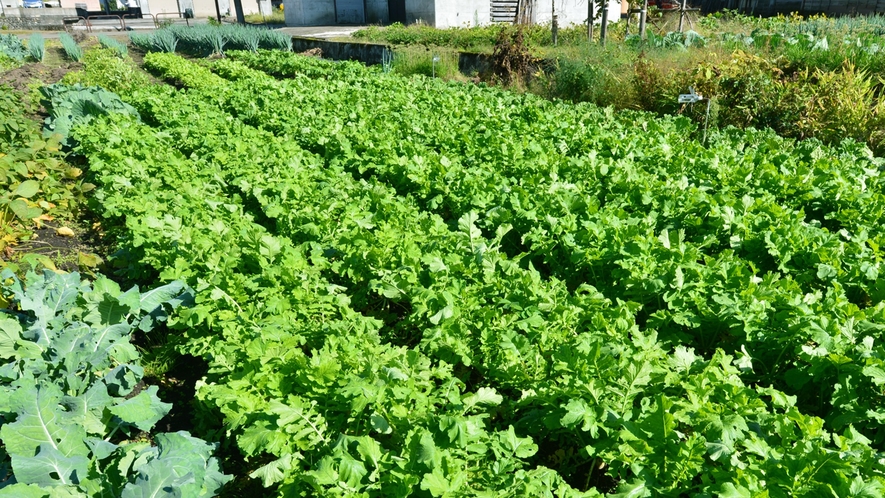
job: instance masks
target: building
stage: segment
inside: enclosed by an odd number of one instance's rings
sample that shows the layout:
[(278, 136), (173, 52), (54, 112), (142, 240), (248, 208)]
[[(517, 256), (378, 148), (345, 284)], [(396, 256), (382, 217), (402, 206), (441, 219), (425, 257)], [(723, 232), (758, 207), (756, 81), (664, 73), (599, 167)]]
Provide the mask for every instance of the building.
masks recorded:
[[(283, 0), (287, 26), (315, 26), (345, 24), (387, 24), (395, 22), (406, 24), (421, 22), (440, 28), (463, 27), (488, 24), (494, 22), (513, 22), (519, 12), (527, 22), (544, 24), (551, 21), (554, 10), (560, 25), (585, 24), (588, 17), (588, 0)], [(622, 7), (619, 0), (608, 0), (610, 12), (609, 19), (613, 22), (620, 18)]]
[(805, 15), (824, 14), (832, 16), (847, 15), (865, 15), (877, 13), (885, 13), (885, 0), (700, 0), (700, 7), (705, 12), (713, 12), (725, 9), (737, 10), (742, 13), (752, 15), (770, 16), (795, 12)]
[[(159, 21), (176, 18), (179, 14), (190, 8), (194, 13), (195, 17), (203, 18), (216, 16), (216, 9), (215, 0), (110, 0), (111, 8), (115, 1), (117, 9), (111, 10), (124, 10), (128, 7), (139, 7), (145, 17), (156, 14)], [(95, 12), (103, 11), (109, 0), (43, 0), (46, 10), (38, 9), (23, 9), (23, 0), (0, 0), (0, 6), (7, 18), (14, 12), (16, 16), (20, 15), (53, 17), (56, 13), (59, 15), (77, 17), (77, 10)], [(242, 0), (244, 14), (259, 13), (259, 0)], [(222, 15), (235, 15), (232, 0), (218, 0), (219, 8)], [(270, 9), (270, 0), (263, 0), (262, 3), (266, 11)]]

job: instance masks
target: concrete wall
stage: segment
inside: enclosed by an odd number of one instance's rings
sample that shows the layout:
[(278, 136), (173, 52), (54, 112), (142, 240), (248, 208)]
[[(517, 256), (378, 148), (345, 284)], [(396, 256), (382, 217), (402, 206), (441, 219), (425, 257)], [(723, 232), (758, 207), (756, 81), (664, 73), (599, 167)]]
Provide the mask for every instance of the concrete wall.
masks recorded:
[(389, 23), (389, 12), (387, 0), (366, 0), (366, 24), (385, 24)]
[(441, 3), (446, 0), (406, 0), (406, 4), (407, 24), (411, 24), (419, 21), (429, 25), (435, 25), (436, 21), (437, 3)]
[(320, 49), (322, 53), (322, 57), (326, 59), (337, 60), (356, 60), (370, 65), (375, 64), (381, 64), (384, 59), (384, 54), (387, 47), (381, 44), (339, 42), (321, 39), (302, 37), (293, 37), (293, 51), (297, 53), (313, 49)]
[(28, 8), (6, 7), (6, 5), (15, 5), (5, 0), (3, 0), (3, 10), (5, 17), (0, 19), (0, 26), (4, 26), (8, 29), (33, 30), (60, 30), (64, 29), (63, 19), (66, 17), (76, 17), (77, 14), (75, 9), (60, 8)]
[(11, 18), (15, 17), (20, 18), (59, 18), (73, 16), (77, 15), (75, 8), (10, 8), (6, 7), (6, 0), (4, 0), (4, 12), (7, 18)]
[(334, 25), (336, 21), (334, 1), (330, 0), (284, 0), (284, 11), (287, 26), (311, 26)]

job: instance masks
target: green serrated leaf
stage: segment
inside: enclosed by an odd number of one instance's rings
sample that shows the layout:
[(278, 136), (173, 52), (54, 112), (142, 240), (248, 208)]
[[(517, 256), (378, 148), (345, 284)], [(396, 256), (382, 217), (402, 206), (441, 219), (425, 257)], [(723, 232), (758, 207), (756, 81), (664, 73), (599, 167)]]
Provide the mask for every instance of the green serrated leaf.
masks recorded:
[(168, 413), (172, 406), (171, 404), (162, 402), (157, 395), (159, 388), (156, 386), (150, 386), (139, 394), (114, 406), (109, 407), (108, 411), (120, 419), (122, 423), (133, 425), (143, 431), (148, 431), (152, 429), (154, 425)]
[[(261, 479), (263, 487), (269, 487), (283, 480), (287, 474), (292, 470), (293, 454), (288, 454), (263, 466), (250, 473), (250, 477), (254, 479)], [(326, 483), (331, 484), (334, 480)]]
[(721, 498), (753, 498), (752, 492), (746, 488), (740, 485), (736, 485), (732, 483), (726, 483), (721, 486), (718, 496)]
[(503, 396), (499, 395), (494, 388), (481, 387), (474, 393), (466, 395), (462, 398), (466, 411), (478, 405), (493, 406), (497, 406), (503, 402)]
[(448, 479), (444, 476), (440, 470), (434, 468), (433, 472), (425, 474), (421, 482), (420, 487), (423, 490), (430, 492), (433, 497), (441, 497), (453, 490), (451, 484)]
[(647, 486), (645, 481), (637, 480), (633, 480), (622, 484), (617, 488), (617, 493), (613, 493), (606, 495), (610, 498), (643, 498), (652, 496), (652, 492)]
[(352, 489), (358, 489), (362, 480), (368, 473), (364, 463), (352, 457), (348, 454), (344, 453), (341, 457), (338, 472), (340, 480), (347, 484)]

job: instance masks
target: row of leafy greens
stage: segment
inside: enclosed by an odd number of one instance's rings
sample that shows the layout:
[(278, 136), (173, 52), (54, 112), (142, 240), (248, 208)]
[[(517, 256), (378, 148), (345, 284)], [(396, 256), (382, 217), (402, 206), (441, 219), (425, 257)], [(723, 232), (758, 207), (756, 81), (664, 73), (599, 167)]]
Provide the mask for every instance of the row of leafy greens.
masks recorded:
[[(215, 410), (196, 422), (206, 437), (230, 432), (259, 479), (279, 496), (811, 496), (882, 496), (882, 438), (876, 430), (882, 410), (882, 305), (879, 279), (882, 203), (878, 163), (854, 142), (832, 150), (814, 142), (794, 144), (767, 132), (726, 131), (705, 147), (684, 138), (694, 130), (688, 120), (554, 103), (492, 89), (386, 75), (354, 64), (332, 64), (286, 53), (228, 53), (228, 59), (199, 63), (161, 52), (146, 55), (145, 67), (183, 90), (164, 85), (114, 89), (142, 116), (100, 116), (72, 133), (95, 176), (100, 214), (123, 233), (119, 262), (126, 278), (183, 280), (197, 290), (196, 305), (182, 312), (183, 351), (204, 357), (211, 367), (196, 396)], [(212, 424), (218, 412), (225, 422), (220, 430)]]

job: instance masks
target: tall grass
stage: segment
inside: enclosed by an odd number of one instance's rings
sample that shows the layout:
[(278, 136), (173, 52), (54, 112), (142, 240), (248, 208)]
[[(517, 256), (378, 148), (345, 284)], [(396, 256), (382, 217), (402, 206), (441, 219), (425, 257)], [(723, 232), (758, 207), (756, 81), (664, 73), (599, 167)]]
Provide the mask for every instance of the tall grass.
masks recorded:
[(392, 63), (393, 72), (403, 75), (413, 75), (417, 74), (429, 77), (435, 77), (445, 79), (453, 79), (460, 75), (459, 70), (459, 57), (457, 52), (452, 50), (432, 51), (416, 47), (406, 47), (395, 51)]
[(33, 33), (28, 40), (27, 48), (29, 56), (34, 60), (38, 62), (42, 62), (45, 54), (45, 39), (40, 33)]
[(83, 57), (83, 50), (69, 34), (65, 33), (61, 33), (59, 36), (62, 46), (68, 59), (77, 62), (81, 61)]

